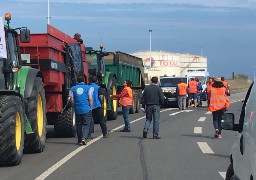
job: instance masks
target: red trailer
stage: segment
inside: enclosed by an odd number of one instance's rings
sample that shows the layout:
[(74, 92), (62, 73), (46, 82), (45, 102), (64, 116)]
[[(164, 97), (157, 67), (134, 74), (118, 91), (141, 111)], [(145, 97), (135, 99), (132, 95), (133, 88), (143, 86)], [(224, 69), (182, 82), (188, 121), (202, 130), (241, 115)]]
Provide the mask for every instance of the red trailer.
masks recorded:
[(68, 96), (70, 88), (77, 83), (76, 78), (78, 75), (83, 74), (85, 78), (85, 82), (88, 82), (88, 63), (86, 60), (84, 44), (79, 44), (75, 39), (55, 28), (47, 24), (47, 33), (30, 34), (30, 43), (20, 43), (21, 53), (25, 59), (24, 64), (39, 69), (42, 73), (45, 86), (46, 98), (47, 120), (49, 125), (54, 125), (55, 135), (61, 137), (72, 137), (76, 135), (75, 124), (75, 114), (72, 107), (64, 108), (67, 103)]

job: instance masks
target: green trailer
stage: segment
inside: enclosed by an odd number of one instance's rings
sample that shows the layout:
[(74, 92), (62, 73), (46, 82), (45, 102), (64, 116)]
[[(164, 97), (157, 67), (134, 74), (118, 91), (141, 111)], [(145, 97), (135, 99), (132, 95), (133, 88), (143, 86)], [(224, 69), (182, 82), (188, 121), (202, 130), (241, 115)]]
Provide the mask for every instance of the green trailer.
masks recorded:
[(103, 106), (104, 114), (106, 119), (117, 119), (117, 114), (118, 100), (116, 99), (110, 98), (110, 95), (119, 94), (123, 88), (123, 84), (125, 80), (131, 80), (133, 85), (132, 87), (133, 91), (133, 105), (130, 111), (131, 114), (139, 112), (140, 100), (142, 90), (144, 87), (143, 75), (144, 71), (143, 63), (142, 59), (119, 51), (115, 52), (102, 52), (102, 46), (101, 50), (96, 53), (88, 53), (87, 59), (89, 62), (89, 75), (95, 75), (98, 77), (102, 91), (103, 102)]
[[(24, 43), (29, 42), (30, 38), (30, 34), (28, 28), (21, 28), (13, 29), (9, 27), (11, 16), (8, 12), (5, 17), (7, 24), (5, 27), (2, 23), (2, 19), (0, 16), (0, 41), (1, 45), (0, 58), (0, 166), (14, 166), (20, 163), (24, 152), (27, 153), (38, 153), (42, 152), (45, 146), (46, 134), (46, 124), (45, 93), (42, 75), (39, 70), (29, 67), (23, 66), (20, 51), (19, 40)], [(20, 30), (20, 38), (19, 38), (16, 30)]]

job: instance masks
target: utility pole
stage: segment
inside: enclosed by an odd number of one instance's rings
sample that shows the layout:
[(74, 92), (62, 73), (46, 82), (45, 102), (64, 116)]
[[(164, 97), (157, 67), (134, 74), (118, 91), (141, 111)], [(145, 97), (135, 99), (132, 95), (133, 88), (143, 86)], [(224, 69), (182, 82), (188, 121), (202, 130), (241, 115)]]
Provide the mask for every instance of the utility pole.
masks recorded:
[(48, 0), (48, 10), (47, 23), (48, 24), (50, 25), (50, 0)]
[(151, 68), (152, 61), (151, 54), (151, 36), (152, 30), (149, 30), (150, 38), (150, 70)]

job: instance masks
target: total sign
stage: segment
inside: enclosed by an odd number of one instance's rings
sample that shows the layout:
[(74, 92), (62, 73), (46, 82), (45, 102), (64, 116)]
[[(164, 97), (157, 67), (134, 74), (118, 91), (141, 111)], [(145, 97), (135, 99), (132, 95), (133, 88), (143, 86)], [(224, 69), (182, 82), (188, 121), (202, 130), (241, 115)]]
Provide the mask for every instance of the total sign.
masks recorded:
[(0, 58), (7, 58), (6, 46), (5, 37), (4, 24), (3, 17), (0, 17)]

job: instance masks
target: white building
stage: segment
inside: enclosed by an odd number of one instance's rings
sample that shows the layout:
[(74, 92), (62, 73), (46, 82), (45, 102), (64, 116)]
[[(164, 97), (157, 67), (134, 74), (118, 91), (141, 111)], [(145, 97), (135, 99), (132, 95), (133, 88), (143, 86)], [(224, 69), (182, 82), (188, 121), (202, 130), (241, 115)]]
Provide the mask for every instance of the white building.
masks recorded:
[[(181, 54), (168, 52), (160, 51), (148, 51), (141, 51), (139, 52), (133, 53), (132, 55), (139, 57), (143, 59), (144, 67), (144, 75), (145, 83), (149, 83), (151, 78), (151, 77), (156, 76), (159, 78), (161, 76), (167, 75), (168, 76), (185, 76), (188, 71), (195, 70), (200, 70), (207, 71), (207, 58), (202, 56), (195, 55), (189, 54)], [(151, 62), (150, 59), (150, 55), (151, 57)]]

